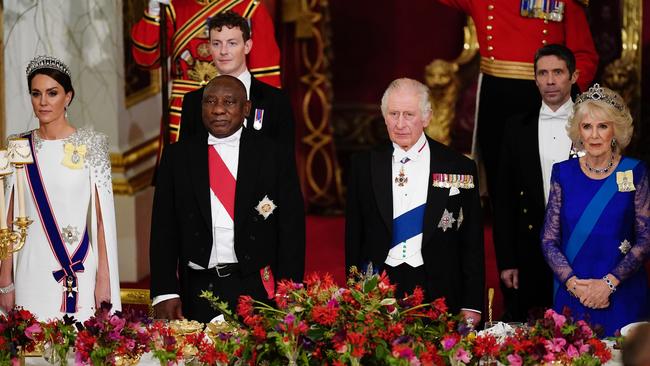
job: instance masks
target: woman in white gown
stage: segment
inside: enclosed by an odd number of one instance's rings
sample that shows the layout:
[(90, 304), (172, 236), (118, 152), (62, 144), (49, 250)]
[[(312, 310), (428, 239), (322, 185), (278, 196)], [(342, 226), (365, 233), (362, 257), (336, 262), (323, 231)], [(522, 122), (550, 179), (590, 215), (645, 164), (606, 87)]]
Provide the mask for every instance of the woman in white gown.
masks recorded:
[[(111, 302), (114, 310), (120, 308), (114, 205), (107, 137), (90, 129), (75, 128), (67, 120), (66, 110), (74, 96), (68, 68), (63, 62), (52, 57), (40, 56), (31, 61), (27, 68), (27, 79), (34, 113), (39, 122), (39, 128), (19, 136), (29, 140), (35, 162), (26, 168), (27, 184), (25, 203), (26, 216), (35, 221), (29, 226), (26, 243), (22, 249), (0, 264), (0, 306), (5, 310), (17, 305), (31, 311), (41, 320), (71, 315), (80, 320), (86, 320), (103, 301)], [(9, 217), (15, 217), (19, 211), (14, 187), (15, 177), (8, 182), (6, 193), (13, 203), (13, 214), (9, 209)]]

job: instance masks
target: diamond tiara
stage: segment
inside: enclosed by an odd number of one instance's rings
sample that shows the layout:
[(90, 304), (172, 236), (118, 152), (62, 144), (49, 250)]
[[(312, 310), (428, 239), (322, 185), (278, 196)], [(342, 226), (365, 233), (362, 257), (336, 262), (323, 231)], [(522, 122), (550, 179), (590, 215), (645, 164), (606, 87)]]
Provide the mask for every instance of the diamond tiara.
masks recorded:
[(601, 86), (597, 83), (596, 83), (585, 92), (579, 95), (576, 99), (575, 104), (577, 105), (583, 102), (590, 100), (597, 101), (601, 101), (610, 105), (622, 112), (625, 110), (625, 106), (621, 97), (613, 91), (607, 88)]
[(41, 69), (52, 69), (57, 70), (65, 74), (70, 78), (70, 74), (68, 66), (58, 59), (50, 56), (38, 56), (30, 61), (26, 69), (26, 74), (28, 78), (34, 71)]

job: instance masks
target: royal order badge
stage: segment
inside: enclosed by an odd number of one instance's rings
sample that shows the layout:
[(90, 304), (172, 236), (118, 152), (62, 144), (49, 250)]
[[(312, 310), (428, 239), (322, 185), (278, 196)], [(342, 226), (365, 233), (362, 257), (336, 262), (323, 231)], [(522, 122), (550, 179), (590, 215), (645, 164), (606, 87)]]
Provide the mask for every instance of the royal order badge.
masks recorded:
[(266, 194), (263, 199), (260, 201), (256, 207), (257, 212), (262, 216), (263, 216), (265, 220), (270, 216), (277, 207), (271, 199), (270, 200)]
[(635, 191), (633, 180), (633, 170), (628, 170), (623, 172), (616, 172), (616, 180), (618, 187), (618, 192), (628, 192)]
[(86, 144), (78, 145), (78, 146), (71, 143), (65, 143), (64, 148), (64, 157), (61, 164), (71, 169), (82, 169), (84, 164), (84, 159), (87, 151)]
[(438, 228), (442, 228), (443, 232), (446, 232), (446, 230), (452, 228), (455, 221), (457, 220), (453, 218), (453, 213), (451, 213), (445, 209), (443, 213), (442, 217), (438, 225)]
[(621, 242), (621, 244), (618, 248), (621, 252), (623, 254), (627, 254), (632, 247), (630, 243), (626, 238), (625, 240)]

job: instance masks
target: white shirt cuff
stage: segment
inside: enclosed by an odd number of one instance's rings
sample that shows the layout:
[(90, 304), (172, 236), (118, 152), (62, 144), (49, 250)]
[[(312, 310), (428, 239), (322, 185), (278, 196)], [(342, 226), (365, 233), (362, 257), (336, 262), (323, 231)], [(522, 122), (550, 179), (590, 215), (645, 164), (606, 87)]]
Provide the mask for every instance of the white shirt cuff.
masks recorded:
[(177, 294), (165, 294), (163, 295), (155, 296), (152, 301), (151, 307), (152, 306), (154, 306), (164, 301), (169, 300), (174, 298), (178, 298), (181, 297)]

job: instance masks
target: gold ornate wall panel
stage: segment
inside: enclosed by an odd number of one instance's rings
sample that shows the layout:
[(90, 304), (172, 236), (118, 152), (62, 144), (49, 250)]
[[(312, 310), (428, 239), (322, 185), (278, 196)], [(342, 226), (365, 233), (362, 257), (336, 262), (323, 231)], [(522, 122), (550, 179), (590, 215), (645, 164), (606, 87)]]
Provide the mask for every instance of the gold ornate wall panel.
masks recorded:
[(304, 169), (305, 181), (304, 194), (310, 211), (330, 211), (340, 207), (343, 201), (341, 174), (334, 149), (333, 130), (331, 124), (331, 112), (333, 95), (329, 71), (331, 59), (331, 50), (329, 28), (329, 10), (327, 0), (283, 0), (283, 21), (294, 23), (293, 39), (300, 62), (297, 68), (299, 72), (300, 104), (296, 122), (303, 124), (299, 128), (302, 146), (298, 149), (304, 156)]
[(123, 153), (111, 153), (111, 160), (113, 176), (113, 190), (115, 195), (132, 195), (150, 186), (152, 181), (155, 169), (155, 160), (159, 145), (159, 138), (154, 138), (134, 147)]
[(5, 108), (5, 95), (4, 91), (5, 87), (4, 83), (4, 31), (4, 1), (0, 0), (0, 49), (2, 52), (0, 55), (0, 75), (3, 75), (0, 81), (0, 141), (4, 142), (6, 138)]

